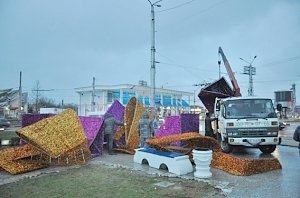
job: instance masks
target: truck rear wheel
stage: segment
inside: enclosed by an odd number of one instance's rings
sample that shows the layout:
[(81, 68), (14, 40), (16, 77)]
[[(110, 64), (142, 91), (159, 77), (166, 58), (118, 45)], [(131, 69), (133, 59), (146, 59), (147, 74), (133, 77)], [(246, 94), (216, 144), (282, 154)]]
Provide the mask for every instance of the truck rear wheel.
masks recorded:
[(221, 148), (222, 152), (226, 153), (230, 153), (232, 150), (232, 146), (227, 143), (229, 142), (225, 141), (221, 141)]
[(261, 152), (269, 154), (273, 152), (274, 150), (275, 152), (276, 146), (277, 145), (266, 145), (262, 146), (259, 146), (259, 148)]

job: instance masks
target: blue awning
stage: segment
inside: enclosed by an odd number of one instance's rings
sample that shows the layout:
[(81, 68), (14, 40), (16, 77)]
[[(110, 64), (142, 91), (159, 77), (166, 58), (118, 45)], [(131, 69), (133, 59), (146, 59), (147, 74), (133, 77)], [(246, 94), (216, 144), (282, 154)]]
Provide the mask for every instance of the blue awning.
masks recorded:
[(177, 106), (176, 98), (175, 100), (173, 97), (172, 106)]
[(190, 105), (184, 100), (182, 100), (182, 106), (185, 107), (189, 107)]
[(168, 106), (172, 106), (172, 105), (171, 101), (163, 101), (163, 106), (168, 107)]
[(120, 98), (120, 91), (113, 91), (112, 94), (113, 100), (119, 100)]
[(138, 96), (138, 101), (142, 104), (144, 105), (143, 101), (143, 97), (142, 96)]
[(155, 100), (156, 107), (157, 106), (162, 106), (161, 101), (159, 100)]
[(150, 104), (149, 97), (145, 97), (145, 104), (146, 106), (150, 106)]
[(123, 104), (126, 105), (130, 99), (131, 97), (135, 96), (135, 93), (133, 92), (123, 92)]
[(162, 106), (161, 101), (160, 95), (155, 95), (155, 105), (158, 106)]
[(124, 97), (123, 95), (123, 103), (125, 106), (128, 102), (130, 98), (128, 97)]
[(177, 106), (182, 106), (181, 101), (179, 98), (177, 101)]
[(171, 96), (163, 96), (163, 106), (165, 107), (172, 106), (172, 101)]

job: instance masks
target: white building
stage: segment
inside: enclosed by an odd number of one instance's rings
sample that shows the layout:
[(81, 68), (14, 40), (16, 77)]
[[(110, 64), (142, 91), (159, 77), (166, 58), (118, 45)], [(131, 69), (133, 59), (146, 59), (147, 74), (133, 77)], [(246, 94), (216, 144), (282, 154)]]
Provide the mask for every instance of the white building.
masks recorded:
[[(117, 99), (122, 105), (126, 106), (131, 97), (135, 96), (144, 107), (149, 107), (150, 103), (151, 87), (147, 86), (145, 81), (140, 81), (138, 85), (129, 84), (109, 85), (98, 85), (85, 87), (75, 88), (76, 93), (78, 93), (79, 97), (78, 115), (90, 115), (91, 112), (105, 112), (112, 103)], [(155, 102), (159, 112), (161, 116), (169, 115), (173, 115), (184, 112), (190, 112), (190, 106), (189, 104), (192, 100), (195, 94), (191, 92), (179, 91), (161, 88), (155, 88)]]
[(57, 114), (61, 113), (66, 109), (60, 108), (40, 108), (39, 113), (42, 114)]

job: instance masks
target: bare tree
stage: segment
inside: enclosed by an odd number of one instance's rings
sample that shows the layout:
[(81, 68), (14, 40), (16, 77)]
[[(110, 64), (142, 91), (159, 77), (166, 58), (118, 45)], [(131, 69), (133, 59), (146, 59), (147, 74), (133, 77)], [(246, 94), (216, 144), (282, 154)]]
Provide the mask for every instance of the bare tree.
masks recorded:
[(39, 99), (41, 96), (40, 89), (41, 91), (40, 87), (40, 83), (39, 80), (37, 80), (35, 86), (32, 91), (35, 99), (35, 108), (34, 112), (38, 112), (39, 106)]
[[(39, 112), (38, 111), (41, 106), (41, 99), (43, 98), (41, 94), (41, 92), (49, 91), (53, 91), (55, 89), (41, 89), (40, 85), (39, 80), (36, 81), (36, 85), (35, 88), (31, 91), (33, 91), (33, 95), (35, 96), (35, 112)], [(54, 101), (49, 101), (49, 99), (43, 99), (44, 104), (45, 102), (45, 100), (48, 105), (49, 105), (50, 102), (51, 104), (50, 106), (54, 104)]]

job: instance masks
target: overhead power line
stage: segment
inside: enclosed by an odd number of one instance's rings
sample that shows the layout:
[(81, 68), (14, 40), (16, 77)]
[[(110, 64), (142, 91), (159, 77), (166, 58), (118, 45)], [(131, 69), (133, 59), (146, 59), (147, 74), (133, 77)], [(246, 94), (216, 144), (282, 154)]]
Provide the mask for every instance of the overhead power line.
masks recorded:
[[(198, 72), (202, 71), (214, 73), (217, 73), (218, 71), (209, 70), (197, 68), (193, 68), (186, 65), (174, 64), (175, 63), (160, 62), (160, 64), (165, 65), (174, 66), (180, 68), (189, 73), (194, 74), (196, 74), (193, 72), (198, 71), (200, 71)], [(223, 72), (222, 74), (227, 74)], [(194, 71), (191, 71), (192, 70)]]
[(287, 58), (275, 61), (260, 65), (260, 66), (269, 67), (267, 66), (272, 66), (285, 63), (288, 62), (295, 61), (300, 59), (300, 56), (295, 56), (293, 57)]
[[(214, 73), (214, 74), (218, 72), (219, 71), (215, 71), (207, 69), (202, 69), (197, 66), (193, 66), (183, 65), (177, 63), (172, 59), (164, 55), (159, 52), (156, 53), (160, 55), (160, 56), (168, 60), (170, 62), (161, 62), (160, 60), (160, 65), (165, 65), (171, 67), (175, 66), (176, 67), (181, 69), (195, 77), (199, 78), (200, 76), (199, 77), (200, 72), (207, 72)], [(227, 75), (227, 73), (221, 72), (221, 74), (226, 75)]]
[(297, 80), (292, 80), (280, 79), (276, 79), (274, 80), (267, 80), (259, 81), (255, 81), (255, 83), (267, 83), (282, 82), (294, 82)]
[(193, 2), (193, 1), (197, 1), (195, 0), (190, 0), (190, 1), (183, 3), (173, 7), (156, 12), (158, 13), (163, 12), (171, 10), (184, 6)]

